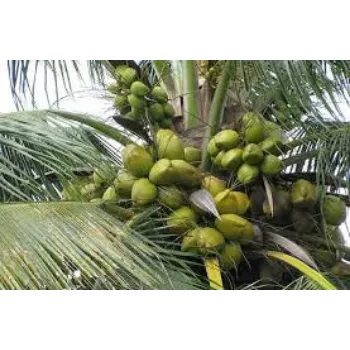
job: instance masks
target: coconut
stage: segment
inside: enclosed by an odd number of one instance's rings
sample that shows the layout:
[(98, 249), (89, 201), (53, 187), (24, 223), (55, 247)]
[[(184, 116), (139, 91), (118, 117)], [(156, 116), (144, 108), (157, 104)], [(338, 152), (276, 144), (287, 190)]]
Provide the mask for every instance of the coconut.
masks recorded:
[(257, 180), (259, 176), (260, 171), (258, 166), (251, 165), (247, 164), (243, 164), (238, 170), (237, 175), (237, 177), (240, 182), (245, 185), (250, 184)]
[(242, 244), (251, 242), (253, 240), (255, 232), (254, 227), (250, 222), (243, 218), (237, 215), (233, 214), (224, 214), (215, 220), (215, 225), (218, 230), (223, 234), (225, 238), (229, 240), (233, 240), (241, 242)]
[(173, 169), (171, 161), (167, 159), (162, 159), (158, 161), (157, 161), (152, 168), (149, 175), (149, 178), (152, 183), (156, 185), (170, 185), (174, 183), (175, 179), (174, 169)]
[(117, 192), (121, 197), (126, 198), (130, 198), (133, 185), (138, 178), (133, 175), (125, 169), (121, 169), (118, 173), (116, 178), (114, 181), (114, 185)]
[(194, 147), (185, 147), (184, 152), (185, 161), (186, 161), (191, 164), (192, 163), (197, 164), (201, 161), (202, 155), (201, 149)]
[(245, 126), (244, 133), (244, 135), (246, 143), (258, 143), (264, 140), (265, 136), (264, 132), (265, 132), (264, 124), (263, 121), (258, 120), (260, 121), (253, 121), (249, 123)]
[(90, 183), (82, 187), (80, 191), (81, 194), (84, 199), (90, 201), (91, 199), (99, 197), (100, 193), (100, 187), (94, 183)]
[(181, 248), (183, 252), (189, 252), (201, 255), (218, 255), (223, 248), (225, 244), (225, 240), (223, 236), (220, 232), (213, 228), (205, 227), (206, 228), (199, 227), (189, 232), (185, 235), (183, 239)]
[(156, 135), (156, 142), (159, 143), (160, 143), (161, 140), (165, 140), (164, 139), (173, 137), (175, 135), (176, 137), (176, 135), (172, 130), (164, 129), (159, 129)]
[(227, 189), (217, 194), (214, 199), (217, 209), (220, 214), (224, 214), (229, 213), (243, 215), (246, 213), (250, 205), (249, 198), (243, 193)]
[(256, 114), (252, 112), (248, 112), (246, 113), (245, 113), (242, 119), (242, 122), (243, 126), (247, 126), (252, 123), (256, 122), (260, 122), (261, 120), (261, 118)]
[(216, 167), (221, 168), (222, 166), (222, 160), (225, 154), (225, 151), (220, 151), (218, 155), (214, 158), (213, 159), (213, 163)]
[(314, 218), (312, 214), (303, 209), (294, 208), (292, 212), (292, 218), (293, 228), (299, 233), (310, 233), (315, 229), (316, 225), (315, 219)]
[(184, 151), (184, 145), (181, 139), (173, 133), (172, 135), (157, 137), (158, 143), (158, 156), (160, 159), (165, 158), (171, 160), (179, 160), (179, 159), (183, 160), (185, 156)]
[(148, 113), (150, 118), (154, 121), (161, 121), (164, 117), (164, 112), (163, 107), (161, 104), (157, 103), (154, 103), (148, 107)]
[(272, 137), (268, 137), (270, 138), (267, 138), (260, 143), (259, 144), (260, 149), (265, 153), (275, 155), (279, 155), (282, 153), (282, 149), (283, 143), (279, 140), (276, 139)]
[(184, 200), (184, 195), (182, 191), (178, 188), (175, 186), (162, 186), (158, 187), (158, 200), (164, 205), (172, 209), (177, 209), (181, 207), (182, 204), (183, 206)]
[(157, 187), (153, 184), (147, 178), (143, 178), (136, 181), (132, 189), (132, 195), (131, 197), (134, 202), (138, 205), (146, 205), (151, 203), (154, 202), (157, 197)]
[(166, 129), (170, 129), (173, 125), (173, 123), (171, 119), (169, 118), (165, 118), (159, 121), (158, 122), (158, 126), (161, 128)]
[(137, 110), (141, 110), (145, 108), (146, 106), (146, 104), (145, 100), (132, 94), (129, 94), (127, 97), (129, 103), (131, 107)]
[(265, 133), (264, 131), (265, 137), (266, 138), (270, 138), (276, 140), (283, 141), (284, 137), (284, 132), (282, 128), (277, 124), (273, 122), (269, 121), (264, 121)]
[(291, 200), (294, 206), (302, 208), (311, 208), (316, 204), (317, 198), (316, 189), (314, 185), (308, 181), (301, 179), (299, 180), (293, 184), (291, 192)]
[(328, 195), (324, 197), (323, 204), (323, 213), (325, 221), (328, 225), (338, 226), (342, 224), (346, 219), (346, 206), (344, 202), (339, 198), (335, 196), (331, 195)]
[(215, 141), (214, 137), (213, 139), (210, 140), (207, 146), (207, 150), (208, 154), (212, 156), (212, 157), (216, 157), (220, 151), (217, 147)]
[(115, 69), (115, 74), (116, 78), (119, 78), (121, 75), (123, 73), (130, 67), (126, 65), (118, 65)]
[(274, 176), (281, 172), (283, 168), (283, 164), (282, 160), (277, 157), (273, 155), (266, 155), (261, 165), (260, 164), (260, 169), (263, 174), (267, 176)]
[(263, 152), (261, 150), (258, 145), (254, 144), (248, 144), (244, 149), (243, 151), (242, 158), (244, 162), (251, 165), (255, 165), (261, 163), (264, 158)]
[(122, 89), (117, 83), (114, 83), (110, 84), (107, 88), (107, 92), (108, 90), (111, 94), (115, 95), (119, 94), (122, 90)]
[(156, 86), (152, 89), (151, 93), (151, 97), (157, 101), (158, 102), (162, 104), (166, 103), (168, 100), (168, 96), (166, 92), (162, 87)]
[(220, 267), (225, 271), (229, 271), (233, 269), (237, 270), (237, 268), (240, 263), (242, 259), (242, 250), (241, 245), (235, 242), (231, 242), (226, 244), (221, 254), (220, 255)]
[(202, 188), (206, 190), (214, 197), (221, 192), (222, 192), (225, 190), (226, 186), (225, 182), (222, 180), (216, 177), (212, 176), (206, 176), (202, 181)]
[(94, 171), (93, 176), (94, 183), (99, 186), (102, 185), (108, 184), (112, 182), (116, 176), (116, 168), (109, 163), (103, 163)]
[(122, 157), (124, 164), (125, 168), (134, 176), (141, 177), (148, 176), (150, 171), (153, 166), (153, 159), (151, 155), (142, 147), (134, 144), (128, 144), (122, 152)]
[(110, 202), (115, 202), (119, 199), (114, 186), (110, 186), (104, 193), (102, 199), (103, 201)]
[(225, 153), (222, 158), (221, 162), (222, 168), (227, 169), (235, 171), (241, 166), (243, 162), (242, 158), (243, 154), (243, 150), (239, 148), (235, 148), (225, 152)]
[(129, 106), (128, 99), (126, 95), (117, 95), (114, 100), (114, 104), (117, 109), (121, 111), (124, 111)]
[[(275, 217), (279, 217), (284, 216), (290, 213), (292, 209), (292, 205), (290, 199), (290, 195), (287, 191), (279, 190), (277, 191), (273, 191), (273, 216)], [(272, 216), (272, 213), (271, 208), (267, 199), (266, 199), (263, 204), (263, 210), (264, 214), (268, 216)]]
[(171, 118), (175, 117), (176, 112), (175, 111), (174, 107), (169, 103), (165, 103), (164, 105), (163, 103), (163, 108), (164, 114), (166, 117)]
[(198, 168), (197, 168), (183, 160), (172, 160), (171, 164), (174, 170), (174, 183), (181, 186), (188, 188), (190, 188), (199, 187), (201, 183), (201, 174)]
[(140, 81), (136, 81), (132, 83), (130, 90), (130, 92), (134, 95), (138, 97), (143, 97), (145, 96), (149, 93), (150, 89), (142, 82)]
[(127, 68), (122, 70), (120, 69), (118, 73), (116, 70), (116, 76), (119, 82), (125, 86), (128, 87), (137, 79), (137, 73), (135, 69), (131, 68)]
[(180, 235), (195, 227), (196, 223), (198, 220), (198, 218), (195, 212), (189, 207), (184, 206), (176, 210), (168, 216), (167, 225), (170, 232), (176, 234)]
[(234, 148), (239, 144), (240, 140), (239, 135), (236, 131), (232, 130), (223, 130), (214, 136), (214, 139), (216, 147), (220, 150), (228, 150)]

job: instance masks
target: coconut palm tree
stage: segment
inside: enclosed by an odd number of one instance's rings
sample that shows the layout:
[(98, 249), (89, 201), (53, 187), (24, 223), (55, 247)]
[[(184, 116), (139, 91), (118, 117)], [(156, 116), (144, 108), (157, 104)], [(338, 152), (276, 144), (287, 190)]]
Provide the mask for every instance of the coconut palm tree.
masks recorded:
[[(298, 234), (286, 223), (265, 222), (253, 217), (256, 233), (254, 245), (244, 251), (245, 262), (236, 270), (221, 274), (216, 267), (220, 263), (217, 258), (205, 258), (206, 273), (201, 259), (194, 254), (181, 252), (178, 240), (172, 240), (167, 232), (166, 215), (158, 204), (142, 210), (131, 220), (125, 220), (125, 211), (111, 211), (97, 203), (62, 201), (61, 192), (66, 183), (82, 176), (90, 176), (95, 168), (107, 161), (121, 168), (120, 147), (132, 142), (154, 145), (154, 126), (147, 113), (136, 120), (127, 117), (123, 110), (113, 108), (114, 89), (106, 89), (106, 83), (115, 80), (115, 70), (124, 64), (135, 70), (139, 79), (148, 86), (159, 85), (166, 90), (174, 110), (171, 127), (187, 145), (202, 149), (201, 172), (214, 174), (226, 180), (232, 187), (243, 188), (230, 173), (216, 168), (207, 150), (208, 142), (222, 129), (240, 129), (245, 113), (253, 111), (266, 121), (275, 123), (283, 134), (283, 155), (284, 171), (272, 180), (265, 178), (248, 190), (256, 203), (266, 200), (271, 210), (275, 207), (273, 190), (278, 185), (289, 185), (298, 179), (305, 179), (317, 186), (321, 199), (326, 193), (341, 197), (349, 206), (350, 125), (343, 116), (342, 106), (348, 103), (350, 61), (106, 61), (87, 61), (89, 77), (94, 89), (111, 102), (110, 115), (114, 121), (103, 121), (97, 117), (60, 110), (58, 102), (55, 109), (24, 111), (2, 115), (0, 136), (2, 173), (0, 187), (3, 200), (3, 233), (0, 237), (1, 260), (0, 287), (5, 288), (79, 288), (127, 289), (148, 288), (268, 288), (323, 289), (346, 288), (350, 285), (346, 277), (350, 273), (344, 258), (349, 251), (344, 241), (331, 239), (325, 230), (316, 234)], [(9, 61), (8, 66), (12, 92), (19, 111), (29, 100), (36, 108), (36, 94), (39, 89), (45, 89), (48, 101), (59, 101), (63, 92), (71, 95), (73, 74), (82, 79), (81, 61)], [(202, 194), (197, 194), (196, 203), (211, 213), (213, 201)], [(44, 75), (44, 86), (38, 85), (37, 74)]]

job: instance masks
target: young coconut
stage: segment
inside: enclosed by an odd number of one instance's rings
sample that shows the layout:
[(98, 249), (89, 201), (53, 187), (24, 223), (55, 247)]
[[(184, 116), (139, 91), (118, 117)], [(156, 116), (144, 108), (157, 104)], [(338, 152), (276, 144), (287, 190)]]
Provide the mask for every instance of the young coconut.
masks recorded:
[(127, 68), (121, 67), (118, 69), (117, 67), (116, 72), (116, 77), (119, 82), (126, 87), (129, 87), (137, 78), (137, 73), (135, 69), (127, 67)]
[(344, 202), (339, 198), (335, 196), (331, 195), (328, 195), (324, 197), (323, 204), (323, 213), (325, 221), (328, 225), (338, 226), (342, 224), (346, 219), (346, 206)]
[(243, 193), (227, 189), (217, 194), (214, 199), (217, 209), (220, 214), (232, 213), (233, 214), (244, 215), (247, 211), (250, 205), (250, 201), (248, 197)]
[(225, 152), (221, 160), (221, 164), (224, 169), (232, 170), (235, 171), (243, 164), (243, 160), (242, 158), (243, 154), (243, 150), (239, 148), (235, 148)]
[(226, 185), (224, 181), (216, 177), (212, 176), (206, 176), (202, 181), (202, 188), (208, 191), (213, 197), (213, 198), (221, 192), (222, 192), (226, 189)]
[(163, 107), (161, 104), (157, 103), (154, 103), (148, 107), (148, 114), (152, 121), (159, 121), (163, 120), (164, 116), (164, 112)]
[(150, 95), (151, 95), (152, 98), (157, 101), (157, 102), (162, 104), (167, 103), (168, 99), (168, 97), (167, 93), (163, 88), (159, 86), (155, 86), (152, 90)]
[(174, 184), (175, 180), (175, 173), (170, 160), (166, 159), (161, 159), (155, 163), (151, 170), (149, 174), (149, 178), (152, 183), (156, 185), (170, 185)]
[(242, 259), (242, 254), (243, 256), (241, 245), (235, 242), (230, 242), (226, 244), (221, 254), (220, 255), (220, 267), (225, 271), (229, 271), (233, 269), (237, 270), (237, 268), (240, 263)]
[(141, 110), (145, 108), (146, 107), (146, 103), (145, 100), (132, 94), (129, 94), (127, 97), (128, 103), (129, 101), (130, 106), (136, 110)]
[(260, 169), (263, 174), (267, 176), (274, 176), (280, 173), (283, 169), (283, 164), (282, 160), (277, 157), (273, 155), (266, 155), (261, 165), (260, 164)]
[(171, 103), (166, 103), (164, 104), (163, 105), (163, 109), (165, 117), (170, 118), (176, 117), (175, 116), (176, 113), (174, 108)]
[(255, 165), (260, 163), (263, 161), (264, 157), (263, 153), (258, 145), (254, 144), (250, 144), (246, 146), (243, 151), (242, 158), (244, 162), (250, 165)]
[(184, 206), (176, 210), (168, 216), (167, 225), (170, 232), (175, 234), (180, 235), (195, 227), (196, 223), (198, 220), (197, 214), (189, 207)]
[(242, 244), (250, 243), (253, 239), (255, 234), (254, 226), (250, 222), (243, 218), (237, 215), (233, 214), (224, 214), (220, 216), (222, 217), (216, 219), (215, 224), (216, 228), (223, 234), (226, 239), (230, 240), (234, 240), (239, 242)]
[(126, 198), (131, 198), (131, 194), (132, 188), (135, 182), (138, 178), (133, 175), (125, 169), (121, 169), (118, 173), (116, 178), (114, 181), (114, 185), (117, 192), (121, 197)]
[(223, 130), (214, 136), (214, 140), (216, 147), (220, 150), (228, 150), (237, 147), (240, 141), (239, 135), (236, 131), (232, 130)]
[(305, 209), (311, 208), (316, 204), (317, 200), (317, 195), (315, 186), (313, 184), (306, 180), (300, 179), (292, 185), (291, 196), (291, 200), (294, 206), (301, 208), (307, 208)]
[(271, 154), (276, 156), (281, 154), (283, 153), (282, 150), (283, 143), (279, 140), (276, 139), (272, 137), (268, 137), (270, 138), (267, 138), (263, 141), (259, 143), (259, 146), (262, 151), (267, 154)]
[(265, 133), (264, 122), (260, 120), (256, 120), (250, 122), (245, 126), (244, 133), (245, 140), (247, 144), (252, 143), (258, 143), (264, 140), (265, 136)]
[(199, 227), (189, 232), (185, 235), (183, 239), (181, 248), (183, 252), (190, 252), (195, 254), (204, 255), (218, 255), (223, 248), (225, 244), (225, 240), (223, 236), (220, 232), (213, 228), (206, 227), (206, 228)]
[(174, 184), (188, 188), (200, 187), (201, 181), (201, 174), (198, 168), (197, 168), (183, 160), (174, 160), (170, 162), (172, 166), (174, 171)]
[(165, 158), (171, 160), (183, 160), (185, 156), (184, 149), (184, 145), (182, 141), (179, 137), (174, 134), (170, 136), (161, 137), (157, 137), (158, 141), (158, 156), (160, 159)]
[(130, 90), (131, 93), (136, 96), (141, 98), (145, 96), (149, 93), (150, 89), (142, 82), (140, 81), (136, 81), (132, 83)]
[(202, 158), (202, 154), (201, 149), (194, 147), (185, 147), (184, 152), (184, 160), (189, 163), (192, 164), (199, 164)]
[(238, 180), (244, 185), (247, 185), (252, 183), (258, 179), (260, 173), (259, 168), (259, 167), (254, 165), (250, 165), (245, 163), (238, 169), (237, 176)]
[(136, 205), (140, 205), (140, 206), (149, 204), (154, 202), (157, 197), (157, 187), (153, 184), (147, 178), (143, 178), (136, 181), (132, 189), (132, 200), (134, 201)]
[(184, 201), (184, 195), (182, 191), (178, 188), (175, 186), (161, 186), (159, 187), (158, 188), (158, 198), (159, 202), (168, 207), (172, 209), (178, 209), (183, 205)]
[(220, 151), (218, 155), (213, 159), (213, 163), (216, 167), (221, 168), (222, 166), (222, 160), (225, 154), (225, 151)]
[(128, 144), (122, 152), (122, 157), (124, 164), (125, 168), (133, 175), (137, 177), (141, 177), (148, 176), (150, 171), (153, 166), (153, 159), (151, 155), (142, 147), (134, 144)]
[(207, 150), (208, 154), (212, 157), (216, 157), (220, 151), (219, 149), (216, 145), (214, 138), (210, 140), (207, 146)]

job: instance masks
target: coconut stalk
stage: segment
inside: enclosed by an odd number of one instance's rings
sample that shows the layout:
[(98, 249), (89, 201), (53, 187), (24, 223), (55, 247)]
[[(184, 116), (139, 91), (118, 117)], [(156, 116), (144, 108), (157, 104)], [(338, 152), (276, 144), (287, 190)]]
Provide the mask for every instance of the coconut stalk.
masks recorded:
[(298, 270), (303, 274), (318, 284), (322, 289), (329, 290), (337, 290), (337, 288), (330, 282), (320, 273), (307, 265), (298, 259), (286, 254), (280, 252), (272, 251), (268, 251), (264, 253), (269, 257), (276, 259), (281, 261), (293, 267)]
[(125, 146), (128, 144), (133, 143), (126, 135), (119, 131), (115, 128), (104, 123), (96, 120), (90, 117), (79, 114), (62, 111), (54, 110), (47, 110), (47, 112), (59, 117), (69, 120), (78, 122), (85, 125), (89, 126), (93, 128), (102, 134), (116, 141)]
[(182, 114), (181, 100), (180, 97), (179, 88), (176, 83), (174, 79), (172, 69), (169, 61), (165, 60), (152, 60), (152, 64), (155, 70), (161, 86), (166, 90), (175, 110), (177, 116), (181, 116)]
[(206, 270), (207, 275), (210, 285), (211, 288), (217, 290), (223, 290), (223, 284), (220, 267), (219, 259), (215, 257), (210, 257), (212, 258), (205, 258), (203, 259)]
[(203, 158), (202, 160), (201, 169), (204, 171), (208, 171), (211, 164), (211, 160), (209, 155), (206, 150), (207, 149), (207, 145), (211, 138), (218, 132), (220, 125), (224, 109), (224, 105), (229, 85), (232, 66), (232, 61), (226, 61), (223, 71), (221, 75), (219, 83), (215, 91), (214, 95), (213, 100), (210, 107), (208, 124), (202, 145)]
[(183, 74), (183, 89), (184, 87), (183, 95), (184, 109), (183, 113), (185, 130), (189, 129), (194, 128), (198, 125), (198, 122), (201, 118), (200, 101), (198, 79), (196, 68), (196, 61), (192, 60), (182, 60)]

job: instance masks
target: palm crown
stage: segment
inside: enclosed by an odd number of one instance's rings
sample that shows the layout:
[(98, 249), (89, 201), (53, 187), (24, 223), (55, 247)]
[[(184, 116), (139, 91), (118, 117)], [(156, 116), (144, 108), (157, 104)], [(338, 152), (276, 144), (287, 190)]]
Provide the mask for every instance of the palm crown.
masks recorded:
[[(4, 204), (2, 208), (3, 233), (0, 237), (2, 266), (0, 278), (2, 288), (23, 289), (54, 288), (178, 289), (193, 288), (258, 288), (267, 285), (282, 288), (347, 288), (347, 266), (343, 259), (349, 249), (341, 239), (334, 239), (324, 227), (325, 212), (321, 209), (311, 215), (318, 227), (313, 234), (301, 234), (284, 218), (278, 223), (279, 198), (275, 195), (277, 188), (289, 188), (301, 178), (317, 188), (320, 200), (330, 193), (348, 203), (350, 128), (342, 113), (339, 102), (348, 103), (349, 61), (87, 61), (89, 76), (94, 87), (100, 90), (102, 96), (116, 105), (109, 110), (114, 122), (107, 123), (94, 116), (72, 113), (58, 109), (26, 111), (1, 115), (0, 137), (2, 174), (0, 186)], [(156, 137), (159, 128), (171, 128), (175, 138), (193, 150), (201, 150), (201, 156), (193, 159), (193, 166), (202, 174), (219, 177), (229, 189), (248, 194), (255, 205), (264, 203), (271, 219), (265, 220), (251, 208), (249, 220), (255, 224), (254, 243), (243, 250), (240, 264), (218, 274), (218, 266), (226, 263), (212, 254), (204, 256), (204, 265), (197, 251), (180, 249), (181, 241), (177, 233), (172, 232), (168, 217), (171, 213), (161, 200), (153, 198), (146, 207), (139, 207), (130, 214), (137, 199), (121, 201), (118, 192), (107, 201), (90, 201), (90, 196), (67, 194), (67, 190), (89, 185), (95, 169), (113, 163), (111, 181), (118, 175), (113, 173), (124, 166), (130, 169), (124, 156), (122, 161), (118, 145), (142, 144), (159, 152), (153, 160), (186, 157), (168, 155), (175, 145), (161, 150)], [(253, 113), (266, 125), (272, 125), (280, 140), (278, 156), (284, 169), (271, 175), (265, 170), (260, 182), (247, 183), (228, 165), (225, 170), (208, 150), (208, 143), (216, 137), (216, 146), (224, 153), (241, 146), (235, 143), (226, 148), (225, 141), (218, 142), (217, 134), (222, 130), (242, 132), (247, 144), (254, 143), (254, 135), (247, 141), (247, 127), (242, 127), (246, 114)], [(8, 61), (12, 92), (17, 106), (21, 110), (25, 98), (35, 105), (36, 90), (54, 85), (53, 96), (47, 91), (48, 101), (58, 100), (62, 93), (72, 93), (71, 83), (72, 75), (82, 76), (80, 61)], [(184, 194), (191, 205), (201, 208), (205, 225), (214, 226), (214, 217), (222, 215), (215, 196), (195, 187)], [(45, 74), (45, 87), (37, 86), (35, 76), (41, 69)], [(116, 80), (131, 79), (123, 88)], [(167, 96), (151, 93), (155, 86)], [(226, 156), (226, 164), (232, 164), (232, 152)], [(255, 155), (247, 150), (244, 160)], [(120, 76), (127, 68), (131, 75)], [(185, 183), (171, 183), (182, 188)], [(62, 189), (66, 196), (62, 202)], [(220, 224), (215, 225), (223, 232)]]

